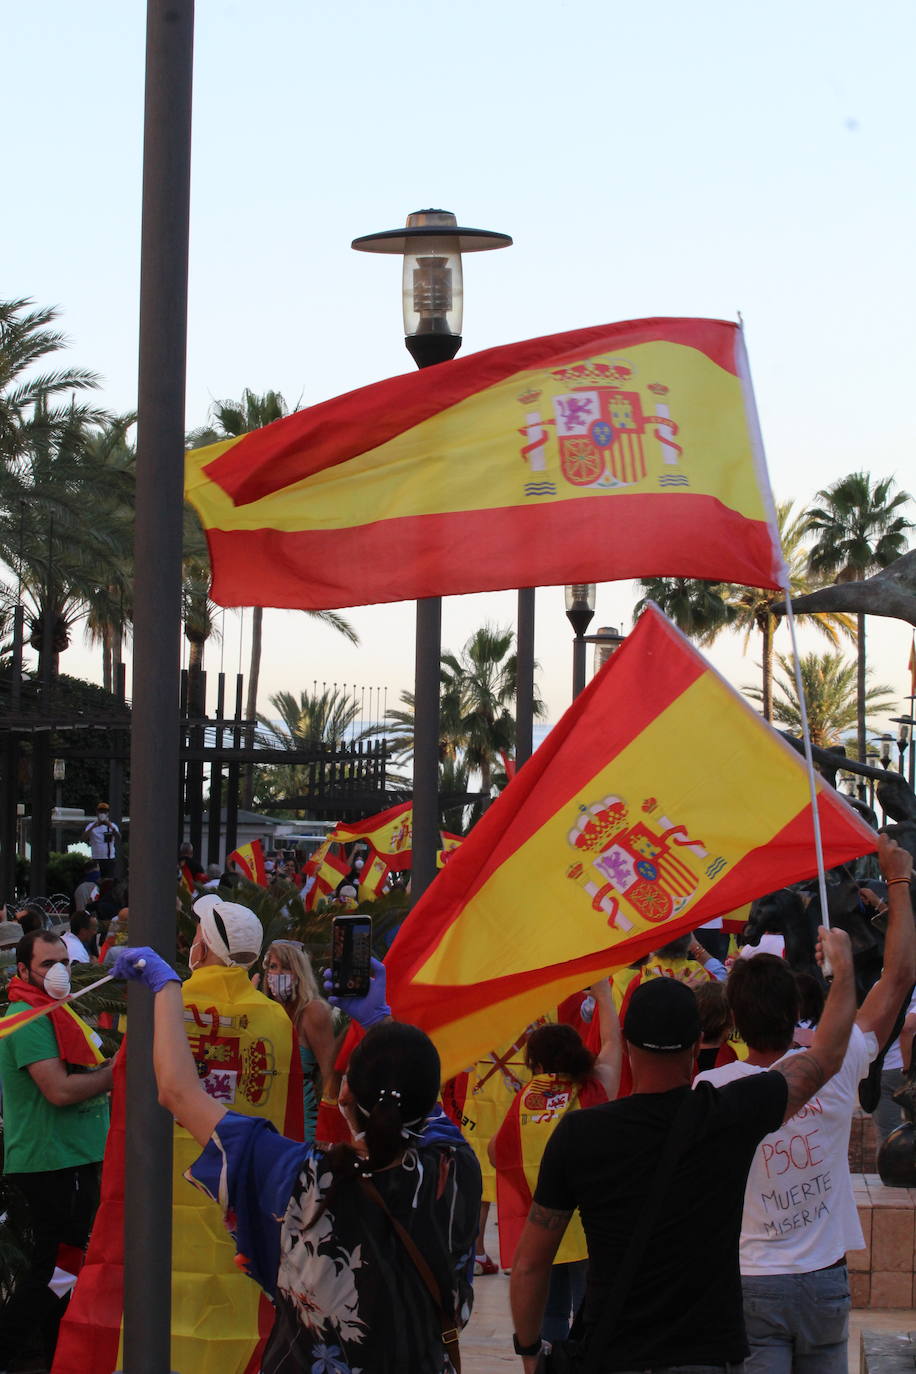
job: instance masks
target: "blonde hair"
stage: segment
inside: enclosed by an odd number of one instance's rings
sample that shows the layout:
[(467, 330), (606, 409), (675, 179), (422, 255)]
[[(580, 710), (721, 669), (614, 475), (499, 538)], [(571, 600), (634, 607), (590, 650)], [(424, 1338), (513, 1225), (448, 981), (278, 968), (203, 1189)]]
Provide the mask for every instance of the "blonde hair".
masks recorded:
[[(263, 958), (265, 963), (269, 954), (273, 953), (283, 971), (288, 971), (293, 976), (293, 995), (285, 1005), (292, 1022), (297, 1026), (303, 1012), (312, 1001), (323, 1001), (308, 955), (298, 943), (283, 939), (272, 941)], [(265, 979), (265, 991), (271, 996)]]

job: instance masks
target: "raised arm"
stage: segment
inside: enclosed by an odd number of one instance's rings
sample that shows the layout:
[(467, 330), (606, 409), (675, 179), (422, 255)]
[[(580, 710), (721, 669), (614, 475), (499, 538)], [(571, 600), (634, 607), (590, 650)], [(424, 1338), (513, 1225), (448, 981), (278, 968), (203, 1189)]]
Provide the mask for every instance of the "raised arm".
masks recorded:
[(118, 952), (113, 969), (114, 975), (144, 982), (154, 995), (154, 1031), (153, 1062), (160, 1101), (203, 1147), (227, 1111), (208, 1095), (201, 1084), (184, 1029), (183, 1010), (179, 978), (166, 962), (151, 949), (125, 947)]
[(865, 1032), (873, 1031), (882, 1047), (890, 1034), (902, 1005), (916, 979), (916, 934), (909, 886), (913, 868), (912, 855), (883, 832), (878, 838), (878, 855), (882, 873), (888, 885), (888, 919), (882, 974), (865, 998), (856, 1018), (856, 1024)]
[(595, 1000), (599, 1021), (600, 1048), (592, 1071), (603, 1087), (609, 1101), (616, 1099), (619, 1087), (622, 1059), (622, 1038), (619, 1020), (615, 1007), (609, 981), (604, 978), (589, 989)]
[(848, 935), (842, 931), (821, 927), (818, 948), (818, 958), (828, 957), (833, 973), (833, 979), (818, 1026), (809, 1049), (792, 1054), (772, 1065), (773, 1069), (787, 1079), (788, 1097), (784, 1120), (788, 1120), (838, 1071), (845, 1055), (856, 1014), (855, 984), (851, 948)]

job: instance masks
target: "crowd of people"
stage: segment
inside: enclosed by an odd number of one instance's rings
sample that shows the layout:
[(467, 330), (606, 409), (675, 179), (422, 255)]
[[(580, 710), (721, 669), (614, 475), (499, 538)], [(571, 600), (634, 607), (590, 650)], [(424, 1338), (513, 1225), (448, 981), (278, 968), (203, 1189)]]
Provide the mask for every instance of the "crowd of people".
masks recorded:
[[(215, 1259), (230, 1305), (264, 1335), (254, 1354), (243, 1333), (210, 1332), (194, 1310), (173, 1316), (173, 1355), (178, 1341), (224, 1340), (221, 1369), (347, 1374), (451, 1374), (459, 1369), (458, 1334), (470, 1316), (475, 1278), (509, 1270), (513, 1345), (527, 1374), (568, 1343), (583, 1374), (747, 1368), (749, 1374), (833, 1374), (845, 1369), (850, 1301), (845, 1252), (862, 1246), (846, 1153), (860, 1084), (891, 1046), (883, 1071), (882, 1134), (895, 1125), (892, 1091), (907, 1066), (916, 1024), (916, 957), (911, 856), (883, 834), (877, 848), (883, 878), (861, 896), (887, 920), (882, 974), (862, 999), (847, 935), (821, 926), (817, 948), (828, 982), (757, 943), (730, 957), (720, 929), (684, 933), (644, 959), (570, 999), (455, 1081), (442, 1085), (436, 1048), (421, 1030), (392, 1020), (380, 963), (363, 998), (337, 998), (319, 984), (305, 948), (290, 938), (264, 944), (261, 924), (227, 886), (201, 869), (187, 981), (153, 951), (108, 939), (98, 905), (106, 877), (89, 869), (66, 932), (24, 908), (0, 927), (0, 946), (16, 936), (7, 1017), (42, 1008), (50, 1013), (0, 1038), (6, 1182), (27, 1198), (34, 1240), (28, 1264), (1, 1311), (0, 1369), (92, 1374), (94, 1308), (118, 1212), (117, 1151), (106, 1147), (110, 1094), (120, 1071), (103, 1057), (97, 1032), (67, 1003), (71, 964), (106, 957), (114, 976), (143, 983), (154, 1000), (154, 1066), (161, 1100), (176, 1118), (175, 1168), (195, 1186), (201, 1226), (212, 1228), (212, 1255), (230, 1244), (218, 1221), (222, 1212), (238, 1258)], [(77, 1273), (93, 1234), (58, 1343), (68, 1247)], [(499, 1265), (486, 1252), (484, 1229), (490, 1205), (499, 1212)], [(196, 1292), (188, 1259), (175, 1256), (189, 1295)], [(274, 1066), (254, 1082), (251, 1066), (259, 1057)], [(343, 1039), (341, 1011), (361, 1029)]]

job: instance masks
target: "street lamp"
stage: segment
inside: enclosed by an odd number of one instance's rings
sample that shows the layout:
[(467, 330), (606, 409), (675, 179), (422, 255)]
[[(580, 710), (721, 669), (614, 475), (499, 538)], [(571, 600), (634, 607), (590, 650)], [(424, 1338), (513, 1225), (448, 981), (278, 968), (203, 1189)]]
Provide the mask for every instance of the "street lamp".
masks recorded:
[(899, 728), (897, 740), (899, 755), (899, 770), (902, 777), (905, 771), (904, 762), (908, 744), (910, 751), (908, 782), (912, 789), (914, 785), (914, 773), (916, 773), (916, 735), (913, 730), (916, 721), (912, 715), (891, 718), (892, 723), (898, 724)]
[[(513, 240), (505, 234), (459, 226), (454, 213), (428, 208), (408, 215), (407, 226), (353, 239), (351, 246), (357, 251), (403, 255), (402, 289), (405, 344), (419, 369), (453, 360), (460, 348), (463, 310), (462, 253), (509, 247)], [(439, 690), (441, 647), (441, 597), (429, 597), (417, 601), (416, 629), (412, 863), (411, 894), (415, 902), (435, 878), (438, 844)]]
[(418, 367), (422, 368), (452, 359), (460, 349), (463, 311), (462, 254), (506, 247), (512, 244), (512, 237), (496, 232), (458, 226), (454, 213), (435, 209), (428, 209), (408, 214), (406, 227), (358, 237), (351, 242), (355, 250), (374, 253), (403, 255), (402, 296), (405, 344)]
[(573, 647), (573, 699), (585, 688), (586, 675), (586, 646), (585, 633), (594, 615), (596, 591), (596, 584), (571, 584), (565, 586), (565, 597), (566, 615), (573, 629), (575, 637)]

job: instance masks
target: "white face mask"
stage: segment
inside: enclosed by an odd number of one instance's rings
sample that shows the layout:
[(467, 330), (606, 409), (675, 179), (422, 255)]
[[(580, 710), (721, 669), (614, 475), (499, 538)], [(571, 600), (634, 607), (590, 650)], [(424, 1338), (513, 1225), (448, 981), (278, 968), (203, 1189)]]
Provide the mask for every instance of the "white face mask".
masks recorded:
[(275, 998), (282, 1001), (289, 1000), (293, 993), (293, 978), (291, 973), (282, 971), (274, 971), (268, 973), (266, 978), (268, 989)]
[(71, 989), (70, 972), (68, 967), (62, 963), (55, 963), (44, 976), (44, 989), (53, 998), (62, 1000), (68, 996)]

